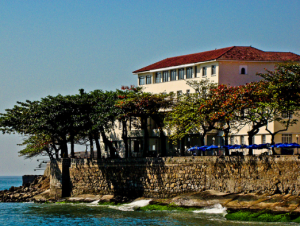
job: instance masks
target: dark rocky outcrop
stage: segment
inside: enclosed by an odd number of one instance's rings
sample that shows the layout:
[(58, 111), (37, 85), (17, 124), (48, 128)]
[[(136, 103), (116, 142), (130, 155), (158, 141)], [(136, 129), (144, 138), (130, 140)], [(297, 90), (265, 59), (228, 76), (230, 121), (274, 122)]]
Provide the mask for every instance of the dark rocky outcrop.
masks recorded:
[(10, 189), (6, 190), (0, 191), (0, 202), (28, 202), (33, 201), (33, 197), (39, 194), (44, 192), (48, 189), (50, 188), (50, 178), (45, 176), (40, 176), (36, 178), (35, 178), (33, 182), (24, 184), (24, 186), (17, 187), (13, 187), (13, 185)]

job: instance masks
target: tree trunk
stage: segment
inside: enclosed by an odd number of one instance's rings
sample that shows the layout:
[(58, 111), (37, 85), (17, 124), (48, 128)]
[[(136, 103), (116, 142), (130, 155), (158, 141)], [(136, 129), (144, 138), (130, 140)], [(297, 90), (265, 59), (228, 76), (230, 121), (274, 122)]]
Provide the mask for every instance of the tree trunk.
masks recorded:
[(93, 159), (94, 159), (94, 152), (93, 143), (93, 139), (92, 135), (89, 135), (90, 149), (90, 158)]
[(180, 152), (181, 156), (185, 156), (185, 150), (184, 145), (185, 141), (184, 143), (185, 140), (185, 137), (181, 139), (180, 142)]
[(72, 132), (70, 137), (71, 147), (71, 158), (75, 158), (74, 147), (74, 136)]
[(104, 144), (108, 146), (110, 153), (110, 158), (115, 158), (115, 150), (113, 146), (111, 141), (109, 141), (106, 135), (103, 126), (102, 128), (101, 126), (100, 131)]
[(59, 149), (57, 149), (55, 144), (53, 140), (52, 141), (53, 144), (51, 146), (54, 150), (55, 154), (55, 158), (58, 159), (59, 159), (59, 155), (58, 152), (59, 154)]
[[(253, 139), (254, 134), (250, 132), (248, 132), (248, 142), (249, 146), (253, 144), (252, 141), (252, 137)], [(253, 153), (253, 148), (249, 148), (249, 155), (251, 155), (252, 157)]]
[(163, 130), (164, 125), (163, 121), (164, 123), (164, 115), (160, 114), (158, 115), (156, 115), (152, 116), (152, 118), (155, 122), (159, 130), (160, 138), (160, 143), (161, 155), (162, 157), (167, 156), (166, 147), (166, 137)]
[(49, 148), (45, 148), (45, 150), (49, 157), (50, 161), (54, 160), (53, 154), (51, 152)]
[(122, 120), (122, 138), (124, 143), (125, 149), (125, 158), (130, 158), (131, 156), (131, 152), (129, 152), (128, 140), (128, 136), (127, 125), (126, 120)]
[(147, 117), (141, 117), (141, 125), (143, 132), (144, 130), (143, 142), (144, 142), (143, 146), (144, 150), (143, 151), (143, 157), (147, 157), (148, 156), (149, 148), (149, 135), (147, 125)]
[(101, 159), (101, 149), (100, 145), (99, 140), (98, 132), (95, 132), (94, 134), (94, 138), (97, 150), (97, 159)]
[[(229, 135), (229, 131), (224, 131), (225, 137), (225, 146), (229, 145), (228, 144)], [(227, 156), (231, 155), (229, 153), (229, 148), (227, 147), (225, 147), (225, 155)]]
[(68, 151), (67, 142), (65, 138), (64, 139), (60, 141), (61, 156), (61, 158), (68, 158)]
[(162, 128), (160, 126), (159, 132), (160, 131), (161, 148), (161, 157), (163, 157), (167, 156), (166, 147), (166, 137)]

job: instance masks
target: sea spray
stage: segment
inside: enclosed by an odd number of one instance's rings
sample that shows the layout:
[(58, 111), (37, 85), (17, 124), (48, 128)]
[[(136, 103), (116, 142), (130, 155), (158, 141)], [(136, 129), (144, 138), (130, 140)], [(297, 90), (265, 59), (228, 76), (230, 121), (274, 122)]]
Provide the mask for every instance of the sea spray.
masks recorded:
[(128, 204), (124, 204), (119, 206), (108, 206), (111, 208), (123, 211), (133, 211), (137, 208), (142, 207), (149, 205), (149, 204), (151, 200), (151, 199), (147, 200), (142, 200), (134, 201)]
[(216, 204), (212, 206), (201, 210), (196, 210), (192, 212), (196, 213), (200, 213), (215, 214), (222, 214), (224, 217), (227, 213), (227, 208), (222, 206), (221, 204)]
[(98, 205), (98, 204), (100, 200), (96, 200), (92, 202), (91, 201), (90, 205)]

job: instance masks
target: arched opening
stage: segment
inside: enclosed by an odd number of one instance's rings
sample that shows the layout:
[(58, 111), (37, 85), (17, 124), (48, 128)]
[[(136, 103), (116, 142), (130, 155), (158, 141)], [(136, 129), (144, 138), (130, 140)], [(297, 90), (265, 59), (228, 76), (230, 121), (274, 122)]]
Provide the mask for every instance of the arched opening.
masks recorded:
[(241, 68), (241, 74), (246, 74), (246, 70), (243, 66), (243, 68)]

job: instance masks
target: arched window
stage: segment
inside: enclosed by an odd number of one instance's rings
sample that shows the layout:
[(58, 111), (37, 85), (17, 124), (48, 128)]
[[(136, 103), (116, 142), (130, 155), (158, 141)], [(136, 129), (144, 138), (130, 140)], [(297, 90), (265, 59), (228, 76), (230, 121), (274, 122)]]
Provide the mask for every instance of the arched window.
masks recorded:
[(247, 75), (248, 74), (247, 65), (240, 65), (239, 68), (239, 72), (240, 74), (244, 74)]
[(243, 68), (241, 68), (241, 74), (246, 74), (246, 70), (243, 66)]

